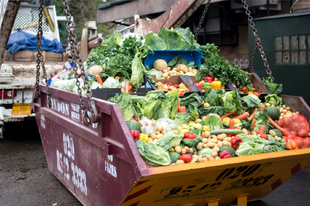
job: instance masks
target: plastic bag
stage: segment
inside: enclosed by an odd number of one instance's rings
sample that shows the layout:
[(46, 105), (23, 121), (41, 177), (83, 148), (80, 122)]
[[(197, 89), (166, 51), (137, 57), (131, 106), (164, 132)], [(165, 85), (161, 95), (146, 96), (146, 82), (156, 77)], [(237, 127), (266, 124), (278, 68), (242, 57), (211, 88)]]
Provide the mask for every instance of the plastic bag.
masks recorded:
[(163, 127), (163, 129), (166, 133), (171, 131), (173, 130), (177, 130), (178, 128), (178, 126), (176, 122), (168, 118), (159, 118), (156, 123), (156, 131), (157, 129), (161, 124)]
[(68, 82), (68, 80), (55, 79), (53, 80), (52, 81), (51, 86), (61, 89), (65, 89)]
[(163, 74), (163, 73), (157, 70), (149, 70), (148, 73), (150, 75), (155, 75), (156, 77), (156, 79), (161, 79)]
[(283, 128), (290, 132), (291, 135), (295, 135), (301, 137), (308, 137), (309, 129), (309, 124), (307, 120), (303, 115), (299, 114), (295, 114), (289, 117), (286, 117), (277, 121), (277, 124)]
[(76, 79), (71, 79), (70, 81), (69, 79), (65, 87), (66, 90), (72, 92), (76, 84)]
[(102, 86), (102, 88), (120, 88), (121, 85), (120, 84), (119, 80), (116, 80), (116, 79), (112, 77), (108, 77), (105, 81)]
[(90, 87), (91, 90), (99, 88), (102, 88), (103, 85), (99, 84), (99, 83), (95, 81), (93, 82), (92, 83)]
[[(86, 90), (84, 86), (84, 81), (82, 79), (78, 79), (78, 80), (80, 83), (80, 88), (82, 91), (82, 95), (85, 95), (87, 91)], [(78, 91), (78, 87), (75, 85), (73, 89), (73, 92), (77, 94), (79, 94)]]
[(156, 125), (156, 121), (153, 121), (144, 116), (143, 116), (140, 121), (141, 125), (142, 125), (141, 128), (142, 133), (144, 133), (148, 135), (150, 135), (150, 133), (156, 134), (157, 129)]

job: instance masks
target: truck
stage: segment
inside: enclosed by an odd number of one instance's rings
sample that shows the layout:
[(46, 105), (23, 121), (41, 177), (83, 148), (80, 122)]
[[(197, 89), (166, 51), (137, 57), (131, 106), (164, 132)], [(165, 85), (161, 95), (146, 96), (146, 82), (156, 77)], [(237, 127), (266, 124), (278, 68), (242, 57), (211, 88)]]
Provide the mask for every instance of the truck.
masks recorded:
[[(37, 33), (39, 6), (36, 4), (25, 4), (20, 1), (5, 0), (0, 2), (0, 31), (1, 35), (0, 40), (0, 119), (0, 138), (4, 137), (3, 133), (6, 123), (12, 122), (35, 121), (34, 115), (30, 110), (31, 103), (33, 94), (33, 90), (36, 79), (36, 69), (37, 65), (36, 60), (36, 52), (30, 51), (18, 51), (11, 55), (6, 48), (10, 35), (20, 30), (36, 35)], [(56, 13), (56, 9), (54, 5), (45, 6), (45, 10), (43, 18), (43, 36), (47, 39), (60, 41), (59, 32)], [(53, 76), (63, 68), (62, 55), (63, 54), (46, 52), (45, 55), (46, 60), (57, 60), (55, 61), (46, 61), (45, 66), (47, 73), (47, 78)]]

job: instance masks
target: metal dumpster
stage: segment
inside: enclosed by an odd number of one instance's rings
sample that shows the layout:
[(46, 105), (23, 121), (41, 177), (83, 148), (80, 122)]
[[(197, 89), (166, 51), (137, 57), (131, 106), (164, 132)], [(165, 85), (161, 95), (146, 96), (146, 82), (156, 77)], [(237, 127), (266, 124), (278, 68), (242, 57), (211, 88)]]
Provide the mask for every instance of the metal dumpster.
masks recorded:
[[(73, 93), (53, 88), (50, 89), (52, 104), (51, 109), (47, 105), (47, 94), (45, 86), (40, 85), (40, 98), (34, 101), (33, 105), (49, 169), (71, 192), (83, 205), (105, 205), (109, 206), (120, 205), (125, 206), (152, 205), (187, 206), (210, 205), (226, 205), (230, 203), (236, 203), (240, 205), (246, 205), (247, 201), (258, 199), (267, 195), (310, 163), (310, 149), (295, 150), (218, 160), (199, 163), (157, 167), (148, 166), (140, 156), (118, 105), (102, 100), (93, 98), (100, 116), (99, 123), (87, 127), (82, 122), (79, 96)], [(293, 109), (297, 109), (309, 119), (310, 115), (309, 108), (302, 98), (298, 97), (282, 95), (283, 100)], [(84, 103), (88, 102), (85, 96)]]

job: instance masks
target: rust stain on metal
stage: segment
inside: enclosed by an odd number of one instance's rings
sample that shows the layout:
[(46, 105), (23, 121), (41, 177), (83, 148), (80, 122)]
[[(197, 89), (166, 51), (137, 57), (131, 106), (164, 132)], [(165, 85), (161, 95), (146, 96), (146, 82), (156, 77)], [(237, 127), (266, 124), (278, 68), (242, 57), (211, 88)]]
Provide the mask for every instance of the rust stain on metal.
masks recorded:
[(148, 33), (148, 32), (152, 32), (157, 33), (161, 28), (165, 28), (178, 27), (182, 25), (194, 12), (204, 1), (205, 0), (178, 0), (173, 6), (160, 16), (156, 18), (151, 20), (147, 20), (139, 19), (136, 22), (135, 28), (135, 32), (144, 35)]

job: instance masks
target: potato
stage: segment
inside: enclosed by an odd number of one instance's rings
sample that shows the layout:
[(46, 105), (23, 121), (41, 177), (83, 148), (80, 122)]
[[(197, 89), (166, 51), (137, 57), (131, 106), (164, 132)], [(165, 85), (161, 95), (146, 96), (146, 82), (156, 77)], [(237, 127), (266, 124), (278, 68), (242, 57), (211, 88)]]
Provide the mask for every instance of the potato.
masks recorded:
[(211, 156), (214, 158), (218, 156), (218, 152), (212, 152)]
[(210, 148), (212, 148), (216, 145), (214, 143), (210, 142), (208, 144), (207, 142), (207, 146)]
[(182, 160), (177, 160), (175, 164), (183, 164), (186, 163)]
[(182, 150), (180, 146), (176, 146), (175, 148), (175, 152), (180, 153), (182, 152)]
[(200, 141), (197, 145), (197, 150), (201, 150), (202, 149), (204, 144), (201, 142)]
[(159, 125), (157, 129), (157, 131), (161, 132), (163, 130), (163, 126), (161, 125)]

